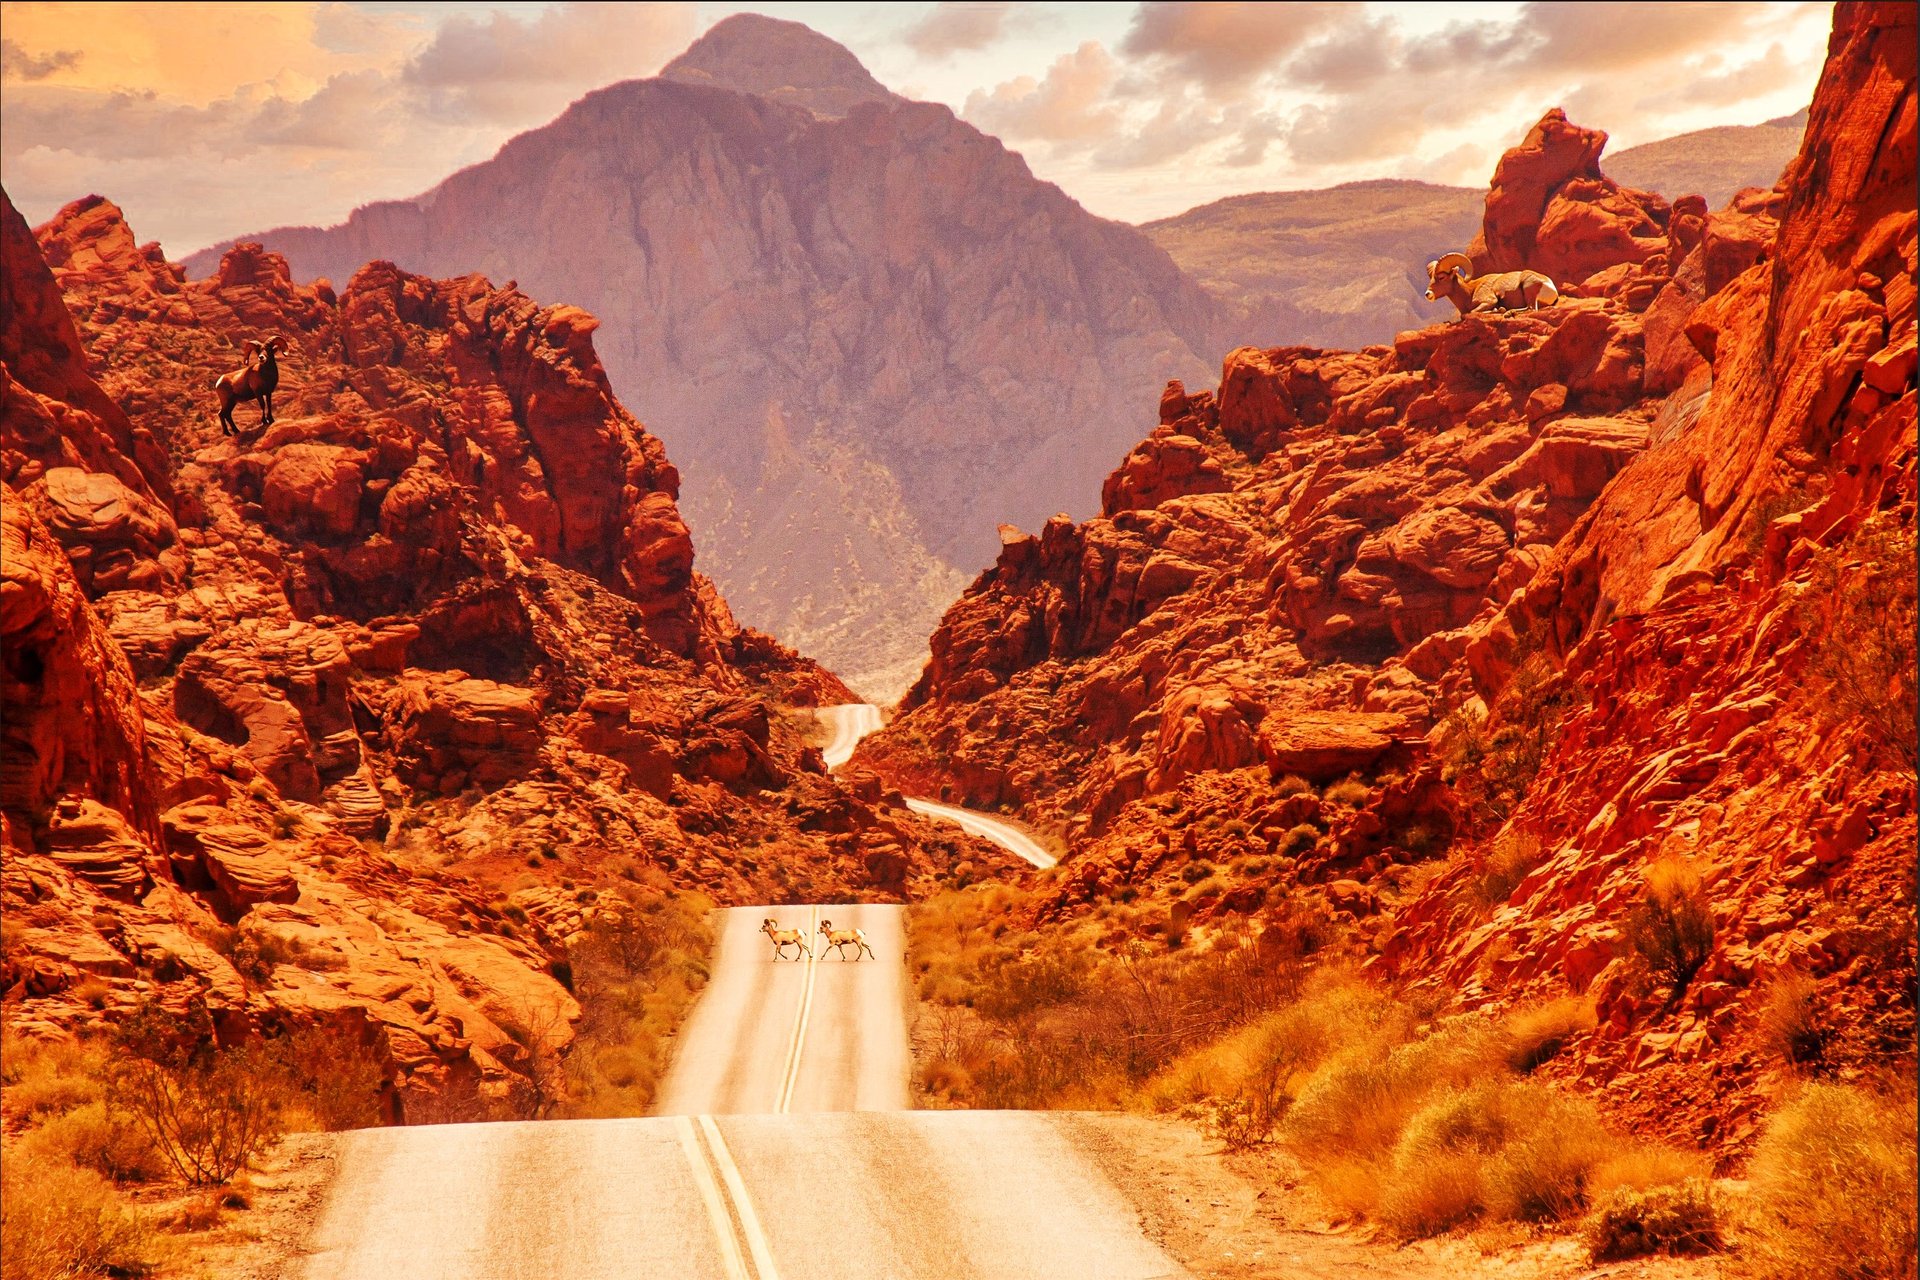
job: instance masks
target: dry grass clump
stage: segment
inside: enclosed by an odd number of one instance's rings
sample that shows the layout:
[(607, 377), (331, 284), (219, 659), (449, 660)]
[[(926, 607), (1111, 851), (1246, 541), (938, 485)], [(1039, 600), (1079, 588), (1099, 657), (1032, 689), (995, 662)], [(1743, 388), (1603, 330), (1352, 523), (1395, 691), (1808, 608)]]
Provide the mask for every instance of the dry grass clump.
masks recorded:
[(1915, 1275), (1920, 1236), (1916, 1221), (1916, 1109), (1910, 1080), (1896, 1097), (1881, 1096), (1857, 1086), (1811, 1083), (1772, 1118), (1751, 1162), (1747, 1211), (1738, 1254), (1740, 1274), (1759, 1280), (1909, 1280)]
[(166, 1176), (169, 1166), (149, 1135), (127, 1112), (112, 1108), (103, 1100), (96, 1100), (58, 1114), (31, 1129), (20, 1139), (19, 1148), (24, 1153), (85, 1168), (118, 1182), (147, 1182)]
[(1824, 1056), (1828, 1032), (1816, 1003), (1817, 983), (1810, 975), (1799, 971), (1787, 971), (1771, 979), (1761, 994), (1756, 1019), (1761, 1042), (1768, 1050), (1794, 1068), (1804, 1070), (1814, 1068)]
[(46, 1156), (18, 1150), (0, 1162), (0, 1270), (11, 1280), (67, 1280), (71, 1277), (107, 1275), (136, 1276), (148, 1274), (155, 1265), (156, 1242), (148, 1226), (122, 1203), (110, 1184), (98, 1174)]
[(1596, 1024), (1595, 1002), (1591, 996), (1566, 996), (1545, 1003), (1516, 1010), (1506, 1020), (1507, 1064), (1516, 1073), (1525, 1074), (1556, 1057), (1573, 1037), (1593, 1030)]
[(615, 902), (605, 893), (584, 938), (568, 949), (572, 984), (582, 1012), (573, 1046), (563, 1063), (546, 1073), (538, 1049), (538, 1029), (531, 1035), (533, 1072), (529, 1078), (543, 1094), (553, 1094), (548, 1111), (584, 1118), (646, 1115), (670, 1060), (671, 1038), (706, 982), (712, 941), (710, 900), (699, 894), (626, 890)]
[[(1020, 1108), (1116, 1107), (1179, 1056), (1221, 1039), (1295, 997), (1303, 974), (1302, 953), (1321, 944), (1318, 932), (1303, 925), (1256, 937), (1230, 929), (1210, 933), (1193, 945), (1165, 950), (1137, 938), (1103, 950), (1101, 941), (1122, 938), (1155, 918), (1153, 907), (1116, 907), (1070, 925), (1036, 930), (1015, 923), (1026, 915), (1026, 892), (1000, 886), (951, 892), (915, 906), (910, 916), (910, 960), (922, 1000), (938, 1008), (967, 1010), (966, 1018), (940, 1011), (921, 1066), (920, 1087), (927, 1100), (944, 1105)], [(1190, 916), (1191, 901), (1182, 900), (1171, 907), (1169, 935), (1176, 937)]]
[(1642, 1190), (1621, 1186), (1596, 1199), (1596, 1208), (1581, 1231), (1592, 1261), (1598, 1263), (1655, 1254), (1684, 1255), (1717, 1252), (1723, 1245), (1723, 1212), (1711, 1183), (1702, 1178), (1691, 1178)]
[(1365, 804), (1371, 793), (1370, 787), (1362, 780), (1352, 777), (1330, 784), (1323, 793), (1323, 798), (1329, 802), (1356, 808)]
[(75, 1039), (47, 1040), (24, 1037), (9, 1027), (0, 1033), (0, 1108), (8, 1118), (27, 1121), (65, 1112), (103, 1097), (105, 1051), (98, 1043)]
[(1475, 906), (1482, 910), (1506, 904), (1519, 884), (1545, 859), (1545, 851), (1539, 837), (1529, 832), (1507, 829), (1498, 835), (1466, 885), (1466, 893)]
[(1665, 855), (1650, 862), (1643, 871), (1642, 896), (1628, 912), (1622, 926), (1622, 943), (1648, 978), (1667, 987), (1670, 1002), (1678, 999), (1711, 953), (1715, 931), (1699, 871), (1688, 859)]

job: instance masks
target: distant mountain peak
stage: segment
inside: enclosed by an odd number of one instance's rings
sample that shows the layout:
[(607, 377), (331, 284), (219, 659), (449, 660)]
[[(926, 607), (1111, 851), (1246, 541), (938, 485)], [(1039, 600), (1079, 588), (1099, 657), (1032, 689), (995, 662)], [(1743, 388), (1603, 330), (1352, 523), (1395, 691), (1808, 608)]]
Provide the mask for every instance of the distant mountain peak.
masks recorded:
[(894, 96), (880, 84), (848, 49), (802, 24), (743, 12), (721, 20), (660, 72), (661, 79), (735, 90), (808, 109), (817, 115), (842, 117), (861, 102), (889, 100)]

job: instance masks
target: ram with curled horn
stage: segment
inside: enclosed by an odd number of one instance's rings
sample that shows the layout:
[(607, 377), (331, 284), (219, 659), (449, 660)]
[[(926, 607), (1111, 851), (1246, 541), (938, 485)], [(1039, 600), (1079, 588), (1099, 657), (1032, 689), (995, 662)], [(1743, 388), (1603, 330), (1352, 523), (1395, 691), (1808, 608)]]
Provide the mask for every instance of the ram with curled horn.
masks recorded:
[(1429, 302), (1445, 298), (1454, 303), (1461, 317), (1475, 312), (1529, 310), (1556, 305), (1560, 293), (1552, 280), (1538, 271), (1520, 270), (1470, 277), (1472, 263), (1465, 253), (1451, 252), (1427, 264), (1429, 282), (1425, 297)]

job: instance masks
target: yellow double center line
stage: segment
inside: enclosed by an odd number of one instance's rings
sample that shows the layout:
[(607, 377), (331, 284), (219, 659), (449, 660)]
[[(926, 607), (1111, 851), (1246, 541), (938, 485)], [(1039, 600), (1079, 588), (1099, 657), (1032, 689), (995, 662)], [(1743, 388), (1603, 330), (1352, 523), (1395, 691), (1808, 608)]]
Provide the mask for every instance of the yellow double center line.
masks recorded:
[[(720, 1248), (722, 1266), (729, 1280), (778, 1280), (779, 1274), (762, 1227), (747, 1192), (741, 1174), (712, 1117), (704, 1114), (695, 1119), (683, 1115), (673, 1118)], [(751, 1274), (743, 1259), (734, 1228), (734, 1216), (738, 1219), (740, 1236), (744, 1236), (754, 1266)], [(723, 1192), (713, 1173), (716, 1167), (727, 1191)], [(705, 1138), (706, 1152), (702, 1148), (701, 1135)], [(728, 1200), (734, 1213), (729, 1215)]]
[(803, 952), (805, 967), (802, 995), (791, 1035), (782, 1078), (782, 1083), (775, 1110), (783, 1114), (789, 1111), (800, 1068), (813, 997), (816, 973), (816, 959), (812, 946), (818, 935), (819, 910), (817, 906), (810, 911), (807, 934), (808, 942), (807, 950)]

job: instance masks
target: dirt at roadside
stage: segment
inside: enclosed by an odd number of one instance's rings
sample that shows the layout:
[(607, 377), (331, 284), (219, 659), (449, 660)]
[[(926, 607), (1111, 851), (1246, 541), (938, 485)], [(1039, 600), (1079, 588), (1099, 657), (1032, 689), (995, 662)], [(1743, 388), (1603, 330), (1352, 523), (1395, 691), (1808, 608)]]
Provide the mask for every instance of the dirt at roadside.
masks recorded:
[(1492, 1229), (1401, 1245), (1370, 1227), (1332, 1224), (1321, 1201), (1285, 1153), (1266, 1150), (1228, 1157), (1189, 1123), (1137, 1115), (1077, 1113), (1061, 1117), (1077, 1145), (1139, 1209), (1143, 1233), (1202, 1280), (1410, 1280), (1438, 1276), (1462, 1280), (1716, 1280), (1722, 1274), (1719, 1259), (1645, 1259), (1591, 1266), (1579, 1241), (1563, 1235), (1533, 1236), (1520, 1229)]
[(336, 1170), (340, 1135), (321, 1133), (290, 1134), (257, 1164), (249, 1178), (251, 1207), (224, 1209), (220, 1225), (206, 1232), (177, 1235), (157, 1280), (290, 1280), (289, 1264), (304, 1258)]

